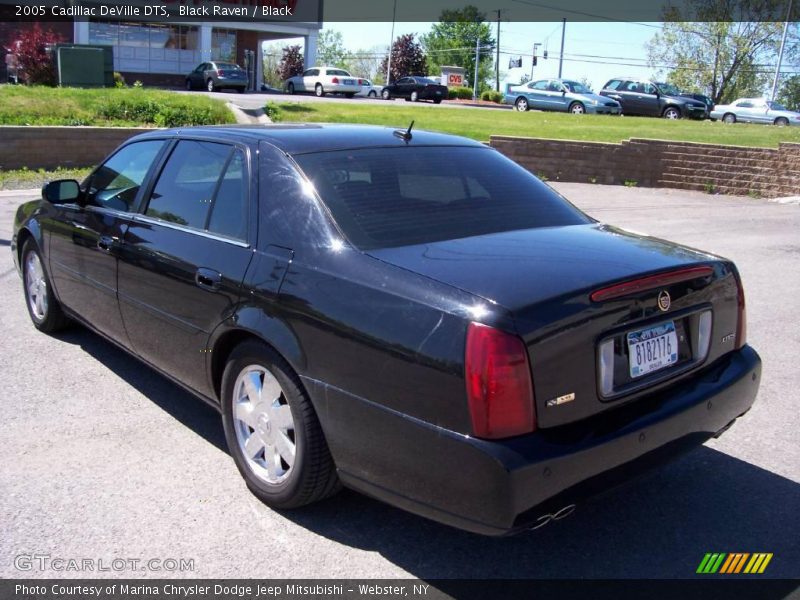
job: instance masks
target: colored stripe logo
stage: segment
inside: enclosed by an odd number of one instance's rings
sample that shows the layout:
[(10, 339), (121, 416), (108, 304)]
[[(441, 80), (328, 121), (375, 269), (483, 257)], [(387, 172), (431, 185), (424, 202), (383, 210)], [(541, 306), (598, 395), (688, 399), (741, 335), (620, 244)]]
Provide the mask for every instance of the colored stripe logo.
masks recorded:
[(773, 553), (706, 553), (698, 567), (695, 573), (702, 574), (762, 574), (766, 569), (773, 556)]

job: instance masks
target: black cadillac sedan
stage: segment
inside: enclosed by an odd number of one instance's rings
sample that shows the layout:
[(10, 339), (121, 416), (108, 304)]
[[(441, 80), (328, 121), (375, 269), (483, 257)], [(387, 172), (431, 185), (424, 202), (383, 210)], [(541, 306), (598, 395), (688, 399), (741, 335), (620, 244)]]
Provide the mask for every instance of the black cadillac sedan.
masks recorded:
[(81, 322), (220, 410), (231, 455), (252, 492), (273, 508), (291, 508), (322, 500), (344, 485), (432, 519), (483, 534), (496, 535), (541, 526), (570, 514), (580, 499), (722, 433), (753, 404), (760, 381), (760, 358), (746, 343), (744, 293), (736, 267), (726, 259), (596, 222), (518, 165), (484, 145), (453, 136), (376, 127), (284, 125), (155, 131), (130, 139), (106, 159), (83, 183), (64, 179), (44, 186), (42, 199), (18, 207), (11, 248), (22, 277), (27, 309), (35, 327), (48, 334), (74, 321)]

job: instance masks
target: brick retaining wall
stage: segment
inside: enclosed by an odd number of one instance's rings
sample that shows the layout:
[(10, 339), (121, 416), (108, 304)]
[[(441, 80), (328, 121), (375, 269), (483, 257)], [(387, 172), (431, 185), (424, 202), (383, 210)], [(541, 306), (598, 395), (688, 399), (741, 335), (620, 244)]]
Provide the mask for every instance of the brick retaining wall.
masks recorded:
[(719, 193), (744, 195), (751, 194), (767, 197), (796, 195), (800, 193), (800, 143), (781, 143), (778, 149), (758, 148), (640, 139), (632, 139), (619, 144), (557, 140), (492, 135), (490, 144), (535, 174), (551, 180), (574, 182), (611, 184), (624, 184), (626, 180), (644, 187), (667, 187)]
[(41, 168), (48, 169), (59, 167), (83, 167), (92, 166), (98, 163), (121, 143), (133, 136), (153, 129), (137, 128), (76, 127), (46, 127), (0, 126), (0, 170), (19, 169), (25, 167), (34, 170)]

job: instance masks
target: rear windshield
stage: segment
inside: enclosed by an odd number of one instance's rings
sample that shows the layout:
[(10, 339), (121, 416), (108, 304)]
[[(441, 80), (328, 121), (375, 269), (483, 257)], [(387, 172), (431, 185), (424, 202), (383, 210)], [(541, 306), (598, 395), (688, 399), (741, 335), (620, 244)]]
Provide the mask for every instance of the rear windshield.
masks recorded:
[(492, 149), (468, 147), (406, 147), (402, 148), (378, 148), (297, 155), (295, 159), (314, 185), (340, 227), (351, 242), (363, 250), (417, 244), (514, 230), (590, 223), (590, 219), (530, 173)]
[(237, 70), (242, 70), (240, 66), (238, 64), (230, 63), (216, 63), (218, 69)]

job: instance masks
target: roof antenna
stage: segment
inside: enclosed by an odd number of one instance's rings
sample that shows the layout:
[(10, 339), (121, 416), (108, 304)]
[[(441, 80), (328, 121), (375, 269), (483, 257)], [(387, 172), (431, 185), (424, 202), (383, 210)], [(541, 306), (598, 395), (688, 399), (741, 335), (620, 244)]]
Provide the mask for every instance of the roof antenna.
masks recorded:
[(412, 121), (407, 130), (394, 130), (393, 134), (408, 143), (412, 138), (411, 130), (412, 130), (415, 121)]

